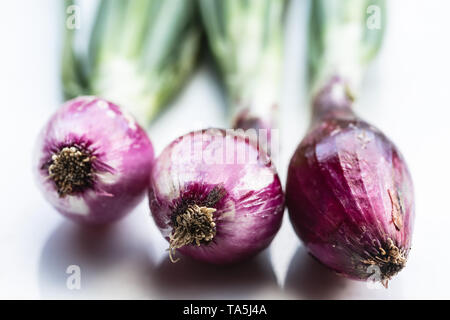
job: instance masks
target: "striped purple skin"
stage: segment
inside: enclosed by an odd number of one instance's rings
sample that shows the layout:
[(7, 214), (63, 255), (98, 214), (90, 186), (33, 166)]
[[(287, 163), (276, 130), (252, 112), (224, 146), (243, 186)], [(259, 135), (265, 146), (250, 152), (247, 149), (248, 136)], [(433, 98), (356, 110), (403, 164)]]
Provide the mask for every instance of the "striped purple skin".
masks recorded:
[[(168, 240), (173, 228), (174, 213), (179, 204), (189, 202), (201, 205), (214, 188), (221, 190), (223, 195), (215, 205), (214, 220), (217, 229), (215, 237), (208, 243), (203, 243), (199, 246), (187, 245), (176, 251), (201, 261), (217, 264), (232, 263), (253, 256), (269, 245), (280, 227), (284, 209), (284, 196), (279, 178), (273, 166), (264, 153), (242, 136), (223, 130), (211, 129), (190, 133), (177, 139), (168, 146), (156, 160), (150, 179), (149, 200), (152, 215), (163, 236)], [(245, 148), (247, 157), (245, 161), (240, 161), (238, 156), (233, 159), (226, 156), (234, 156)], [(228, 154), (225, 150), (232, 150)]]
[[(123, 112), (119, 107), (108, 101), (94, 97), (79, 97), (65, 103), (51, 118), (41, 132), (34, 155), (34, 170), (38, 185), (45, 197), (60, 213), (76, 222), (95, 225), (108, 223), (118, 220), (132, 210), (143, 198), (148, 185), (148, 178), (154, 158), (154, 153), (152, 145), (146, 133), (131, 116)], [(60, 197), (56, 189), (55, 183), (49, 178), (48, 165), (53, 155), (65, 147), (75, 145), (86, 147), (96, 157), (93, 163), (94, 177), (92, 186), (85, 190)]]
[[(311, 254), (324, 264), (336, 272), (353, 279), (364, 280), (370, 279), (384, 281), (389, 279), (405, 266), (394, 263), (383, 263), (378, 259), (386, 259), (388, 255), (383, 255), (383, 250), (387, 252), (391, 242), (404, 253), (405, 260), (410, 250), (414, 218), (414, 198), (412, 181), (406, 164), (401, 154), (390, 140), (377, 129), (355, 116), (351, 109), (351, 101), (348, 96), (341, 96), (341, 101), (330, 94), (335, 83), (331, 82), (319, 95), (315, 101), (315, 114), (312, 127), (293, 155), (289, 166), (286, 190), (286, 201), (291, 221), (297, 233)], [(374, 269), (368, 261), (379, 267), (378, 274), (373, 275)]]

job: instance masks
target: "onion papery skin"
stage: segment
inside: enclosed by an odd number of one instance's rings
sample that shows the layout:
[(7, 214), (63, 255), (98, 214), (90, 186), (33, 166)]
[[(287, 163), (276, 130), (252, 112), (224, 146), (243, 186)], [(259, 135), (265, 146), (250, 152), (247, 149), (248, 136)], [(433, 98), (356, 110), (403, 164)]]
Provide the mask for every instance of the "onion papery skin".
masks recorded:
[[(64, 216), (82, 224), (98, 225), (110, 223), (119, 219), (132, 210), (143, 198), (148, 185), (148, 179), (154, 159), (154, 152), (152, 144), (146, 133), (137, 123), (132, 116), (122, 111), (120, 107), (108, 101), (92, 96), (82, 96), (66, 102), (49, 120), (43, 129), (38, 139), (34, 157), (34, 171), (38, 185), (46, 199)], [(63, 196), (58, 192), (56, 184), (49, 176), (48, 168), (54, 154), (65, 147), (69, 147), (74, 145), (88, 149), (93, 156), (92, 165), (93, 170), (92, 179), (92, 184), (88, 187)]]
[[(258, 149), (256, 145), (243, 135), (239, 135), (232, 130), (209, 129), (190, 133), (177, 139), (167, 146), (155, 162), (150, 181), (149, 196), (150, 209), (155, 222), (164, 237), (168, 240), (173, 231), (177, 208), (184, 203), (204, 204), (213, 191), (220, 195), (212, 207), (217, 210), (213, 214), (216, 227), (216, 234), (212, 240), (199, 246), (194, 244), (186, 245), (178, 249), (182, 254), (201, 261), (216, 264), (230, 264), (251, 257), (269, 245), (280, 227), (284, 209), (284, 196), (279, 178), (273, 165), (264, 151)], [(240, 150), (245, 147), (248, 158), (243, 162), (237, 158), (228, 162), (224, 162), (226, 152), (224, 145), (228, 150)], [(230, 154), (235, 157), (235, 151)]]
[[(393, 143), (379, 130), (356, 116), (351, 109), (351, 98), (342, 94), (338, 99), (333, 91), (341, 80), (335, 78), (316, 98), (314, 104), (314, 120), (309, 132), (298, 147), (290, 161), (286, 190), (286, 201), (290, 218), (295, 230), (311, 254), (321, 262), (339, 274), (354, 279), (362, 280), (387, 281), (403, 268), (410, 250), (414, 218), (414, 196), (412, 180), (404, 159)], [(401, 262), (380, 262), (389, 258), (392, 244), (401, 252)], [(398, 255), (392, 251), (392, 256)]]

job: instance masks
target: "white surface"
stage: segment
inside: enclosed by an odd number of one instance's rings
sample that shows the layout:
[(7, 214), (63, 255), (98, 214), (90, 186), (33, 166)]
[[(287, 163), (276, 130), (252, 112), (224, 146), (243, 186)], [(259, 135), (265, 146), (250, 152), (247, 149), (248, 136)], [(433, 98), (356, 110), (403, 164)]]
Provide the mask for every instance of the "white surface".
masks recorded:
[[(65, 220), (46, 203), (34, 185), (31, 170), (31, 154), (37, 133), (46, 120), (61, 102), (59, 74), (60, 22), (58, 18), (61, 2), (56, 0), (3, 2), (0, 12), (0, 38), (2, 42), (0, 53), (1, 134), (0, 145), (0, 298), (264, 298), (269, 299), (334, 298), (339, 299), (448, 298), (450, 259), (448, 251), (450, 219), (448, 206), (449, 186), (450, 91), (449, 86), (450, 62), (449, 21), (450, 2), (445, 0), (416, 1), (406, 0), (389, 1), (389, 17), (386, 41), (380, 55), (371, 67), (357, 111), (363, 117), (382, 129), (399, 147), (408, 161), (416, 188), (416, 220), (412, 251), (406, 268), (391, 282), (388, 290), (369, 289), (366, 284), (338, 278), (306, 255), (291, 227), (286, 214), (282, 228), (269, 249), (250, 262), (231, 267), (219, 268), (200, 264), (184, 259), (175, 265), (168, 262), (165, 242), (149, 217), (149, 210), (145, 201), (128, 217), (108, 230), (98, 233), (82, 229)], [(288, 15), (286, 63), (282, 104), (282, 153), (278, 163), (281, 179), (285, 182), (287, 164), (292, 153), (308, 126), (309, 109), (304, 99), (306, 1), (299, 0), (292, 3)], [(225, 126), (225, 105), (222, 93), (209, 69), (203, 66), (176, 102), (148, 132), (158, 153), (175, 137), (202, 126)], [(66, 268), (74, 263), (82, 269), (82, 288), (78, 292), (66, 289)]]

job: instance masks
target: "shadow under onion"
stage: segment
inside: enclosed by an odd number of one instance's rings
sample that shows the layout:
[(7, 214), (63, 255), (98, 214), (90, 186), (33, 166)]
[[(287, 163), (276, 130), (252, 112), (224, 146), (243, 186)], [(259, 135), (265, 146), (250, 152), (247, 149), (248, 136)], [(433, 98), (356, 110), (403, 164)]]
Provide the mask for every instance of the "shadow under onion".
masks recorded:
[(336, 299), (340, 297), (340, 293), (349, 285), (350, 280), (346, 279), (335, 274), (324, 266), (309, 254), (303, 246), (300, 246), (293, 257), (289, 266), (285, 281), (284, 288), (292, 294), (301, 299)]
[(181, 256), (181, 260), (176, 263), (171, 262), (168, 257), (161, 262), (152, 275), (152, 284), (159, 293), (162, 298), (173, 299), (236, 299), (254, 297), (259, 294), (263, 295), (266, 290), (272, 293), (278, 289), (277, 281), (270, 262), (268, 249), (253, 257), (239, 263), (231, 265), (216, 265), (208, 264), (196, 261), (186, 256)]
[[(55, 229), (46, 242), (42, 251), (39, 264), (39, 286), (42, 298), (73, 299), (98, 298), (139, 298), (147, 295), (147, 288), (136, 290), (142, 282), (143, 275), (153, 264), (152, 251), (147, 242), (140, 240), (138, 236), (130, 234), (129, 229), (123, 223), (119, 223), (99, 228), (89, 228), (75, 224), (69, 221), (64, 221)], [(67, 282), (70, 277), (75, 274), (73, 270), (68, 269), (69, 266), (79, 266), (81, 287), (79, 290), (67, 287)]]

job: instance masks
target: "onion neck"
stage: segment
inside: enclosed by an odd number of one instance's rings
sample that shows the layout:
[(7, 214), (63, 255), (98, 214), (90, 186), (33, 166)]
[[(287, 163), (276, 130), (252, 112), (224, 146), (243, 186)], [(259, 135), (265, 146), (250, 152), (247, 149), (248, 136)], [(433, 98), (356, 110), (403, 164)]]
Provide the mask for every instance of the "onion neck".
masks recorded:
[(330, 78), (318, 93), (313, 96), (313, 103), (312, 123), (314, 126), (317, 122), (329, 119), (354, 119), (355, 117), (352, 108), (354, 97), (346, 81), (342, 78), (338, 76), (335, 76)]
[(174, 259), (175, 250), (188, 245), (195, 245), (200, 246), (203, 244), (208, 243), (216, 236), (216, 226), (213, 215), (216, 210), (217, 209), (204, 206), (199, 206), (195, 204), (188, 206), (185, 212), (176, 216), (173, 230), (170, 236), (169, 243), (170, 241), (169, 250), (169, 257), (172, 262), (176, 262), (180, 259)]
[(48, 173), (49, 177), (55, 184), (58, 193), (61, 198), (75, 193), (84, 191), (93, 185), (93, 177), (94, 171), (92, 165), (95, 158), (88, 150), (79, 146), (75, 145), (62, 148), (59, 152), (53, 154), (48, 169)]

